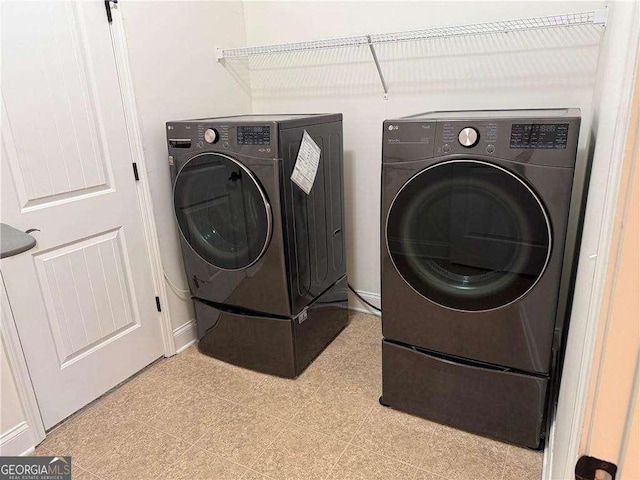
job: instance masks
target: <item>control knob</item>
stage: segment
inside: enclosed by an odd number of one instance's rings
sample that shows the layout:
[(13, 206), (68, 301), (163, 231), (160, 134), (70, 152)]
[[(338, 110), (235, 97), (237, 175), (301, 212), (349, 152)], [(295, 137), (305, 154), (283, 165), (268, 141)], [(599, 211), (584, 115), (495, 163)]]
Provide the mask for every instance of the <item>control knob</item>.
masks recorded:
[(463, 146), (468, 148), (472, 147), (478, 143), (479, 137), (479, 133), (475, 128), (471, 127), (467, 127), (462, 129), (459, 133), (458, 137), (459, 143)]
[(212, 144), (216, 143), (219, 139), (219, 137), (218, 133), (216, 129), (210, 129), (212, 128), (208, 129), (204, 132), (204, 138), (207, 143)]

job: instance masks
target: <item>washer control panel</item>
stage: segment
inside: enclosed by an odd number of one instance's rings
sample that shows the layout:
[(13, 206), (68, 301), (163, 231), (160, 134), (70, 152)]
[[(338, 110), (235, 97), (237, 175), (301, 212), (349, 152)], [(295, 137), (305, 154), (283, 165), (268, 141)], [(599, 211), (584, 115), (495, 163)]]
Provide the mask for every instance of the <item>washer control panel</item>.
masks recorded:
[(268, 145), (271, 143), (270, 128), (268, 125), (264, 126), (258, 125), (251, 125), (247, 126), (237, 126), (236, 131), (237, 145)]
[(238, 153), (250, 156), (266, 158), (273, 158), (277, 153), (277, 131), (273, 125), (253, 124), (243, 124), (185, 121), (183, 122), (167, 122), (167, 135), (169, 156), (182, 155), (189, 155), (194, 151), (213, 151), (233, 153)]

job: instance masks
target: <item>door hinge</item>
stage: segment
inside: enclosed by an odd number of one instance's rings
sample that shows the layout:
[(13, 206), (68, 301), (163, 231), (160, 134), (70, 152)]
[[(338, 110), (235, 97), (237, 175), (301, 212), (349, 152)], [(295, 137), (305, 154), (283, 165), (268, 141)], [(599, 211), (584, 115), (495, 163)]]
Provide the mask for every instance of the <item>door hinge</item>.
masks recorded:
[(160, 312), (162, 311), (161, 306), (160, 299), (157, 295), (155, 298), (156, 303), (157, 311)]
[(135, 181), (139, 181), (139, 175), (137, 165), (137, 163), (133, 162), (135, 163), (132, 163), (134, 175)]
[(575, 480), (615, 480), (617, 471), (617, 467), (615, 464), (589, 456), (582, 456), (578, 461), (575, 468)]
[(111, 11), (111, 4), (117, 4), (119, 0), (105, 0), (104, 2), (105, 6), (108, 23), (112, 23), (113, 19)]

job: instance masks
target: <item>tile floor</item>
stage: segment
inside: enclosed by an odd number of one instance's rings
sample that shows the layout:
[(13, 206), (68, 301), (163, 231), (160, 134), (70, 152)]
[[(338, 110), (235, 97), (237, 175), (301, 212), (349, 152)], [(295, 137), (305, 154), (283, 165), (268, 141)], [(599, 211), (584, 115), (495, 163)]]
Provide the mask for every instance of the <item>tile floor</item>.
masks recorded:
[(35, 455), (72, 455), (74, 480), (96, 479), (281, 480), (384, 480), (389, 479), (448, 480), (537, 480), (541, 478), (542, 454), (472, 435), (383, 407), (377, 404), (381, 389), (380, 379), (381, 331), (379, 317), (352, 312), (350, 324), (297, 380), (282, 379), (241, 369), (201, 355), (194, 346), (179, 355), (157, 362), (129, 381), (83, 410), (54, 430), (36, 450)]

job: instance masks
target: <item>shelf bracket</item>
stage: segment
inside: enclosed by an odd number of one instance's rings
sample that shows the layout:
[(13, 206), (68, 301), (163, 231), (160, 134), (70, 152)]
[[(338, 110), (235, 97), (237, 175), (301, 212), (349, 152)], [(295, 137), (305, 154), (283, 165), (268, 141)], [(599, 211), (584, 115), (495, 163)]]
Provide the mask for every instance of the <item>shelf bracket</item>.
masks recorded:
[(379, 76), (384, 92), (385, 100), (387, 97), (388, 89), (381, 67), (376, 53), (375, 48), (370, 35), (366, 36), (369, 48)]
[(598, 9), (594, 11), (594, 24), (600, 24), (606, 27), (607, 23), (608, 15), (608, 8), (604, 8), (602, 9)]

